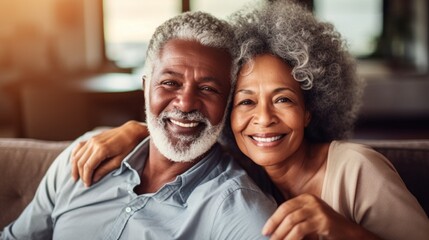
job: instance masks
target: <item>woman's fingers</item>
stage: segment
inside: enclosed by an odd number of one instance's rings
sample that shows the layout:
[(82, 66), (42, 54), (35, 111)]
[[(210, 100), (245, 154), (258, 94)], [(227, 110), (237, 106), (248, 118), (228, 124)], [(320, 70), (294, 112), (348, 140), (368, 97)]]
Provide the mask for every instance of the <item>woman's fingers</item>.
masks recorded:
[(262, 230), (262, 234), (268, 236), (268, 235), (272, 235), (274, 232), (285, 219), (288, 215), (301, 206), (293, 199), (292, 199), (288, 201), (287, 201), (279, 206), (272, 216), (268, 219)]
[(305, 238), (306, 240), (311, 239), (318, 239), (318, 238), (317, 234), (313, 234), (317, 232), (317, 223), (314, 222), (314, 219), (310, 218), (309, 219), (305, 219), (293, 225), (293, 226), (287, 234), (288, 235), (281, 235), (281, 238), (278, 239), (296, 240), (303, 239)]
[(78, 143), (72, 151), (71, 158), (71, 173), (73, 180), (77, 181), (80, 177), (86, 186), (90, 186), (92, 181), (92, 173), (97, 166), (102, 161), (107, 158), (106, 150), (107, 148), (100, 147), (100, 143), (99, 143), (92, 138), (92, 139)]
[(302, 194), (280, 205), (279, 207), (267, 222), (263, 229), (263, 235), (270, 235), (270, 239), (301, 239), (314, 233), (317, 233), (320, 226), (323, 222), (323, 213), (322, 209), (324, 206), (323, 202), (313, 195), (307, 194)]
[(88, 157), (86, 161), (82, 163), (81, 168), (81, 178), (85, 185), (85, 186), (89, 187), (92, 184), (93, 172), (102, 161), (107, 159), (106, 155), (101, 151), (92, 151), (90, 156)]
[(357, 224), (350, 221), (338, 213), (331, 207), (321, 199), (313, 195), (307, 194), (302, 194), (280, 205), (279, 207), (267, 222), (263, 229), (263, 235), (270, 235), (270, 239), (316, 239), (319, 235), (331, 239), (379, 239), (375, 235), (367, 231)]
[(290, 235), (289, 234), (296, 226), (298, 224), (305, 220), (306, 219), (302, 218), (299, 214), (296, 214), (297, 211), (294, 212), (286, 216), (278, 226), (272, 233), (270, 236), (270, 240), (282, 239), (286, 239), (286, 237)]
[(117, 169), (120, 165), (125, 156), (121, 155), (116, 157), (115, 157), (108, 161), (106, 161), (100, 164), (96, 169), (93, 174), (93, 178), (92, 179), (93, 183), (95, 183), (99, 181), (102, 178), (115, 169)]
[[(80, 143), (73, 149), (71, 159), (71, 172), (73, 179), (77, 180), (80, 177), (86, 186), (90, 186), (92, 183), (95, 176), (97, 181), (98, 180), (109, 172), (118, 167), (123, 159), (138, 143), (142, 139), (148, 136), (148, 132), (145, 125), (134, 121), (129, 121), (119, 127), (107, 130), (95, 135), (88, 140)], [(100, 166), (104, 166), (100, 170), (96, 169)], [(94, 170), (98, 174), (94, 176)], [(106, 165), (103, 164), (107, 161)]]
[(82, 154), (82, 149), (86, 146), (86, 142), (88, 141), (81, 141), (83, 142), (79, 142), (72, 151), (72, 155), (71, 153), (72, 159), (75, 158), (79, 158)]
[(71, 173), (72, 177), (76, 182), (79, 178), (79, 175), (78, 162), (85, 151), (86, 147), (86, 141), (85, 141), (77, 144), (75, 148), (72, 150), (71, 161)]
[(301, 239), (315, 231), (312, 219), (314, 215), (313, 209), (306, 208), (306, 205), (301, 205), (300, 202), (295, 202), (293, 207), (291, 207), (292, 211), (286, 215), (284, 217), (281, 222), (278, 226), (273, 232), (270, 239)]

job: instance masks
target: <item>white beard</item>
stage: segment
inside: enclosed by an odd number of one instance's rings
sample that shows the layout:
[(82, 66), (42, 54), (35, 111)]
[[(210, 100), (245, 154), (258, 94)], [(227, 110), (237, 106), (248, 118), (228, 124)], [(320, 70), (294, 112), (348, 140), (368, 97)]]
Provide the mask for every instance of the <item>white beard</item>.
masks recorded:
[[(146, 101), (146, 115), (148, 128), (153, 142), (160, 152), (163, 155), (172, 161), (177, 162), (190, 162), (206, 153), (216, 142), (222, 131), (226, 118), (225, 116), (219, 124), (213, 126), (200, 112), (184, 113), (178, 110), (173, 110), (168, 112), (164, 111), (157, 117), (154, 116), (149, 109), (149, 101)], [(193, 136), (186, 135), (174, 135), (178, 142), (174, 144), (170, 141), (168, 132), (165, 127), (166, 123), (166, 119), (171, 117), (178, 119), (183, 119), (199, 121), (205, 124), (205, 128), (197, 135)]]

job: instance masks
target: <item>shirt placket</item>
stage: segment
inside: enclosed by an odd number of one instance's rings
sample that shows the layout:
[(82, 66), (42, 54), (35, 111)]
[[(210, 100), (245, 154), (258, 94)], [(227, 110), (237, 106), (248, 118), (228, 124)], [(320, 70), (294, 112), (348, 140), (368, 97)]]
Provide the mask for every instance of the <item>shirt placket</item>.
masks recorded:
[(116, 240), (121, 238), (121, 235), (127, 224), (132, 216), (137, 212), (142, 210), (150, 199), (150, 197), (146, 197), (140, 196), (135, 198), (133, 198), (135, 199), (123, 207), (114, 223), (111, 228), (111, 229), (103, 239), (110, 240)]

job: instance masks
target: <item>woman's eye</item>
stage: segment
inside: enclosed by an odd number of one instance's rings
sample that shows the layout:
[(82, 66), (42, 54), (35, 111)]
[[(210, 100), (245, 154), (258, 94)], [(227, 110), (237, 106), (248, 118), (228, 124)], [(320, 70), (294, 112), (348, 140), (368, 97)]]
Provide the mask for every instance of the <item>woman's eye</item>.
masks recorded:
[(245, 100), (243, 100), (237, 103), (239, 104), (236, 105), (250, 105), (254, 102), (248, 99)]
[(275, 100), (277, 101), (274, 102), (279, 103), (285, 103), (292, 102), (289, 98), (283, 97), (281, 97)]

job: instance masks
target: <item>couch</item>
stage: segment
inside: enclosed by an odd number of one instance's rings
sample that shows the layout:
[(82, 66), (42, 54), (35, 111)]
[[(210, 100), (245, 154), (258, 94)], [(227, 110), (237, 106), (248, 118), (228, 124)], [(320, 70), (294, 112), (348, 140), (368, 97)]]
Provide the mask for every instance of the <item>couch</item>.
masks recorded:
[[(22, 211), (31, 200), (41, 179), (49, 166), (55, 158), (70, 142), (45, 141), (30, 139), (14, 139), (0, 138), (0, 229), (15, 219)], [(418, 200), (429, 216), (429, 139), (425, 140), (373, 140), (357, 141), (370, 145), (383, 154), (391, 161), (398, 171), (408, 188)]]

